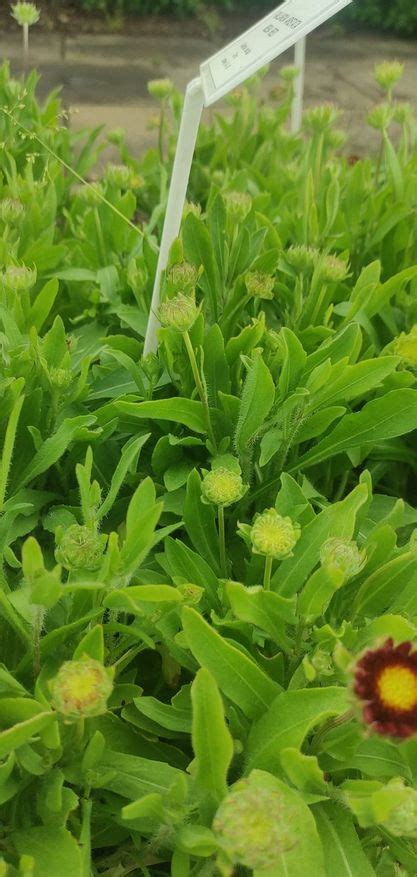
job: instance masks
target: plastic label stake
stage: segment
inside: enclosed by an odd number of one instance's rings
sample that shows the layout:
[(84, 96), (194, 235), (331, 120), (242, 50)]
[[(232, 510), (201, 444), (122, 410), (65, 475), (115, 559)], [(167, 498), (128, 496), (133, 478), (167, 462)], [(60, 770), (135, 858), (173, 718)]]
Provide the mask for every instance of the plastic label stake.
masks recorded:
[(294, 63), (299, 72), (294, 84), (294, 94), (292, 107), (291, 124), (291, 129), (292, 133), (298, 133), (301, 129), (303, 109), (304, 88), (305, 78), (306, 48), (306, 37), (304, 37), (295, 44)]
[[(304, 40), (307, 35), (349, 4), (353, 0), (287, 0), (274, 11), (267, 15), (242, 35), (200, 65), (200, 77), (192, 80), (187, 86), (167, 205), (160, 250), (144, 347), (144, 355), (157, 350), (158, 313), (162, 272), (166, 268), (170, 247), (179, 233), (196, 141), (203, 107), (210, 106), (284, 52)], [(302, 104), (302, 83), (298, 82), (299, 103)]]

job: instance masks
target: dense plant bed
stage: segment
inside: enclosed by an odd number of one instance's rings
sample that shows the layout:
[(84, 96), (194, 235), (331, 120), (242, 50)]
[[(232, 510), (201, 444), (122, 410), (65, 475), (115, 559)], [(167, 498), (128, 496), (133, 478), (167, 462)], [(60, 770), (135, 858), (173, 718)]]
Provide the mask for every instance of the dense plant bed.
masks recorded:
[(181, 100), (167, 80), (149, 86), (160, 103), (160, 146), (138, 163), (128, 154), (120, 130), (108, 133), (121, 158), (96, 177), (97, 131), (74, 135), (62, 123), (56, 94), (41, 108), (35, 98), (36, 75), (20, 84), (0, 70), (1, 453), (0, 726), (0, 871), (8, 877), (82, 877), (252, 875), (256, 877), (416, 874), (417, 592), (416, 505), (417, 353), (416, 124), (410, 109), (391, 97), (401, 67), (383, 64), (375, 73), (386, 95), (368, 119), (382, 134), (377, 158), (344, 157), (336, 110), (329, 105), (307, 112), (301, 137), (287, 131), (293, 71), (284, 69), (274, 110), (258, 101), (259, 78), (230, 99), (231, 113), (201, 131), (180, 239), (173, 246), (164, 282), (159, 355), (141, 358)]

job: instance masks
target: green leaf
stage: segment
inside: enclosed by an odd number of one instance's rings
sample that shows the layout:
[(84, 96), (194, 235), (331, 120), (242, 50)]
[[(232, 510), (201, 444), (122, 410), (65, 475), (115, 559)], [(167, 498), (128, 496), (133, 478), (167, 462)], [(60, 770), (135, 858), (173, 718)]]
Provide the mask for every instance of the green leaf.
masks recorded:
[(267, 711), (252, 728), (248, 739), (247, 756), (249, 770), (255, 767), (280, 774), (282, 770), (280, 756), (282, 749), (300, 747), (309, 731), (329, 717), (342, 714), (347, 708), (347, 694), (345, 689), (333, 687), (319, 689), (308, 689), (283, 692), (277, 696)]
[(282, 398), (285, 399), (289, 394), (295, 390), (298, 385), (300, 377), (306, 365), (307, 356), (301, 343), (295, 334), (289, 328), (283, 327), (279, 333), (277, 339), (278, 350), (282, 361), (282, 365), (278, 385)]
[(317, 758), (313, 756), (306, 755), (297, 749), (289, 747), (281, 751), (280, 759), (282, 767), (290, 781), (295, 786), (300, 790), (314, 794), (327, 795), (328, 790), (325, 781), (323, 772), (320, 768)]
[(88, 428), (97, 422), (95, 416), (89, 415), (84, 415), (65, 420), (51, 437), (47, 438), (28, 464), (18, 479), (17, 488), (23, 487), (38, 476), (52, 467), (63, 455), (73, 441), (86, 441), (98, 435), (99, 431), (92, 431)]
[(22, 855), (33, 856), (35, 863), (33, 877), (79, 877), (84, 877), (84, 871), (82, 865), (81, 850), (73, 836), (65, 828), (53, 826), (40, 826), (16, 831), (13, 838), (17, 851)]
[(143, 480), (133, 495), (128, 507), (126, 519), (126, 537), (121, 550), (120, 555), (126, 572), (133, 572), (142, 562), (154, 544), (154, 537), (155, 529), (163, 509), (162, 503), (155, 503), (155, 490), (152, 480), (148, 477)]
[(97, 624), (89, 630), (86, 633), (79, 643), (73, 654), (73, 660), (77, 660), (81, 658), (85, 655), (102, 663), (104, 663), (104, 638), (103, 625)]
[(275, 388), (271, 373), (259, 354), (249, 368), (241, 398), (238, 421), (234, 440), (237, 451), (241, 456), (245, 456), (247, 452), (247, 447), (253, 439), (270, 411), (274, 402)]
[(396, 601), (402, 590), (409, 584), (414, 589), (417, 584), (417, 551), (413, 548), (376, 569), (363, 583), (355, 599), (354, 608), (355, 614), (370, 616), (383, 613)]
[(248, 718), (254, 719), (262, 715), (279, 690), (279, 686), (275, 683), (246, 655), (237, 648), (224, 640), (196, 611), (189, 607), (184, 607), (182, 615), (182, 622), (190, 649), (201, 666), (207, 668), (214, 677), (220, 689), (231, 701), (239, 706)]
[(223, 291), (221, 286), (219, 269), (215, 260), (209, 232), (202, 220), (190, 213), (183, 224), (182, 231), (182, 237), (184, 245), (184, 252), (186, 259), (197, 267), (204, 266), (204, 271), (199, 281), (210, 307), (213, 322), (217, 322), (218, 312), (218, 304), (222, 299)]
[(116, 408), (123, 414), (135, 419), (164, 420), (172, 421), (186, 426), (195, 432), (204, 434), (206, 431), (206, 424), (203, 407), (201, 402), (180, 397), (176, 397), (157, 401), (145, 401), (136, 403), (132, 402), (118, 401), (114, 403)]
[(105, 788), (130, 800), (135, 801), (139, 798), (150, 793), (157, 793), (166, 796), (169, 792), (172, 785), (182, 773), (182, 772), (166, 763), (137, 756), (106, 750), (97, 770), (98, 773), (96, 787)]
[(4, 757), (14, 750), (19, 748), (33, 737), (37, 736), (39, 732), (56, 721), (56, 715), (49, 711), (39, 713), (24, 721), (16, 724), (12, 727), (0, 732), (0, 758)]
[(201, 555), (195, 552), (181, 541), (168, 538), (165, 541), (165, 552), (168, 563), (168, 570), (173, 580), (180, 579), (182, 584), (192, 583), (204, 589), (209, 605), (213, 608), (220, 608), (220, 603), (218, 593), (219, 582), (217, 577), (211, 568)]
[(285, 650), (291, 650), (292, 644), (285, 632), (285, 624), (295, 625), (297, 621), (295, 614), (296, 603), (295, 598), (284, 598), (270, 591), (266, 591), (261, 587), (248, 588), (238, 582), (227, 582), (226, 587), (226, 592), (233, 614), (238, 618), (253, 625), (266, 632), (273, 642), (277, 643)]
[(111, 509), (129, 470), (135, 461), (139, 456), (141, 450), (150, 436), (150, 432), (127, 442), (123, 447), (121, 452), (121, 456), (113, 475), (108, 493), (104, 501), (96, 513), (97, 520), (100, 521)]
[(49, 280), (38, 294), (31, 308), (30, 315), (30, 324), (36, 327), (39, 332), (50, 314), (59, 290), (59, 284), (57, 276)]
[(211, 821), (216, 810), (227, 791), (227, 776), (234, 752), (233, 740), (226, 724), (222, 699), (215, 680), (209, 671), (204, 666), (197, 673), (191, 688), (191, 695), (193, 716), (192, 723), (192, 743), (195, 757), (192, 770), (194, 788), (200, 803), (200, 810), (206, 820)]
[(354, 826), (352, 818), (347, 811), (335, 802), (318, 804), (314, 806), (314, 814), (322, 843), (325, 857), (325, 877), (367, 877), (376, 877), (375, 873), (363, 850)]
[(6, 430), (5, 435), (0, 463), (0, 508), (2, 507), (6, 496), (7, 482), (11, 464), (18, 423), (25, 397), (21, 395), (24, 385), (23, 379), (19, 379), (15, 381), (13, 389), (16, 399), (9, 417)]
[(290, 471), (315, 465), (336, 455), (360, 446), (379, 443), (387, 439), (403, 435), (417, 428), (417, 391), (408, 388), (391, 391), (383, 396), (367, 403), (359, 412), (347, 415), (339, 423), (331, 433), (297, 461), (297, 466)]

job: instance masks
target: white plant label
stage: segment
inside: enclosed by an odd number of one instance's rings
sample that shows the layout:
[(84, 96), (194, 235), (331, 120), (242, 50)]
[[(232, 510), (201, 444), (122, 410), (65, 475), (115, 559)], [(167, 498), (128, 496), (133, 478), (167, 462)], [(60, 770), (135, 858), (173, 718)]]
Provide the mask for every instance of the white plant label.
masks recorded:
[[(316, 28), (349, 4), (353, 0), (286, 0), (274, 12), (270, 13), (240, 37), (200, 65), (200, 77), (191, 81), (187, 87), (166, 212), (144, 348), (144, 355), (156, 351), (158, 344), (157, 332), (159, 325), (158, 313), (162, 272), (166, 268), (170, 247), (179, 233), (196, 140), (203, 106), (208, 106), (242, 83), (250, 76), (300, 41)], [(302, 102), (302, 88), (300, 84), (298, 102)]]
[(242, 35), (203, 63), (200, 67), (200, 73), (206, 106), (209, 106), (274, 59), (349, 4), (353, 0), (286, 0), (276, 10), (269, 14)]

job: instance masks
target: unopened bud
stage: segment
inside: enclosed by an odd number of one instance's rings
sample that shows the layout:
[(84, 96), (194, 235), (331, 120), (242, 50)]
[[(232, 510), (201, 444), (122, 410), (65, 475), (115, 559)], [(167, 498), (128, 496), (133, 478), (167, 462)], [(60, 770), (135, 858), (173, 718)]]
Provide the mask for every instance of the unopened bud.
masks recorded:
[(198, 268), (190, 263), (183, 261), (172, 266), (166, 275), (164, 289), (168, 295), (174, 296), (178, 293), (189, 296), (194, 295), (199, 273)]
[(291, 267), (300, 272), (312, 272), (317, 263), (320, 256), (320, 251), (315, 248), (302, 245), (296, 245), (290, 247), (285, 253), (285, 259)]
[(233, 222), (239, 223), (243, 221), (250, 211), (252, 206), (252, 199), (249, 194), (243, 192), (233, 191), (223, 193), (223, 196), (228, 214)]
[(321, 565), (339, 570), (343, 573), (346, 581), (347, 581), (359, 573), (366, 563), (366, 552), (359, 549), (356, 542), (337, 537), (331, 537), (323, 544), (320, 554)]
[(20, 26), (31, 26), (37, 23), (40, 17), (40, 12), (34, 4), (29, 2), (18, 2), (11, 7), (11, 14)]
[(112, 678), (113, 674), (100, 663), (93, 659), (84, 659), (80, 660), (68, 661), (61, 666), (56, 676), (49, 684), (52, 696), (52, 703), (57, 712), (69, 720), (76, 720), (80, 718), (97, 716), (103, 714), (107, 708), (107, 701), (113, 689)]
[(24, 206), (19, 200), (11, 198), (6, 198), (0, 201), (0, 219), (7, 224), (16, 224), (22, 216), (24, 212)]
[(52, 386), (58, 389), (67, 389), (70, 385), (73, 379), (73, 375), (71, 370), (62, 368), (54, 367), (49, 367), (49, 379)]
[(31, 269), (24, 265), (18, 266), (11, 265), (7, 267), (3, 273), (3, 281), (5, 286), (11, 290), (17, 292), (21, 292), (28, 291), (36, 283), (37, 273), (35, 268)]
[(168, 78), (161, 79), (152, 80), (148, 82), (148, 91), (150, 95), (154, 98), (158, 100), (162, 100), (170, 96), (174, 90), (174, 86), (172, 80)]
[(187, 295), (179, 294), (173, 298), (168, 299), (161, 304), (159, 311), (159, 318), (162, 325), (166, 327), (173, 328), (183, 333), (191, 329), (198, 315), (199, 310), (193, 298)]
[(277, 559), (281, 559), (290, 556), (292, 551), (300, 537), (301, 533), (301, 529), (298, 523), (294, 522), (291, 518), (281, 516), (273, 507), (258, 515), (255, 520), (250, 532), (253, 553)]
[(204, 476), (202, 483), (202, 492), (205, 500), (218, 506), (228, 506), (240, 500), (246, 491), (246, 488), (239, 473), (221, 466), (213, 469)]
[(417, 323), (412, 328), (408, 334), (404, 332), (394, 339), (393, 348), (393, 352), (401, 358), (404, 364), (414, 369), (417, 369)]
[(405, 786), (404, 780), (400, 778), (396, 778), (389, 782), (387, 788), (392, 788), (392, 792), (400, 792), (402, 800), (391, 811), (388, 818), (381, 824), (393, 835), (399, 837), (408, 837), (417, 838), (417, 790), (413, 788)]
[(260, 272), (248, 272), (245, 277), (245, 283), (248, 293), (253, 296), (262, 299), (273, 299), (274, 277), (271, 275)]
[(59, 540), (59, 544), (56, 553), (57, 561), (63, 565), (66, 569), (82, 569), (93, 571), (100, 567), (107, 539), (106, 535), (98, 535), (86, 526), (77, 524), (73, 524), (63, 533)]
[(109, 164), (106, 168), (105, 175), (107, 182), (112, 186), (122, 189), (126, 189), (130, 187), (131, 177), (131, 172), (130, 168), (122, 164)]
[(370, 110), (367, 117), (368, 122), (374, 129), (383, 131), (388, 128), (393, 121), (394, 111), (392, 106), (387, 103), (381, 103)]
[(375, 66), (374, 71), (374, 77), (377, 83), (385, 90), (389, 92), (398, 82), (402, 78), (404, 71), (404, 64), (397, 61), (385, 61)]
[(314, 107), (306, 111), (303, 119), (304, 127), (316, 133), (323, 133), (332, 127), (338, 119), (341, 113), (330, 103), (327, 103), (320, 106)]
[(328, 255), (323, 258), (320, 270), (321, 279), (325, 282), (340, 282), (346, 278), (348, 271), (348, 265), (346, 261), (334, 255)]

